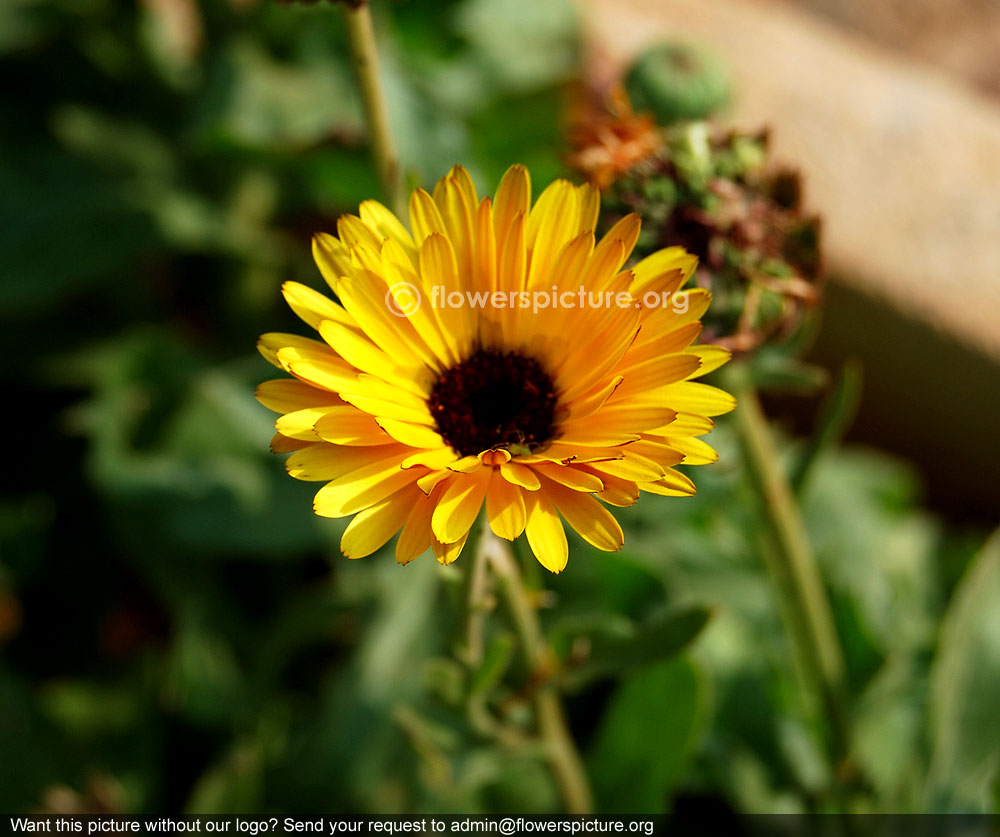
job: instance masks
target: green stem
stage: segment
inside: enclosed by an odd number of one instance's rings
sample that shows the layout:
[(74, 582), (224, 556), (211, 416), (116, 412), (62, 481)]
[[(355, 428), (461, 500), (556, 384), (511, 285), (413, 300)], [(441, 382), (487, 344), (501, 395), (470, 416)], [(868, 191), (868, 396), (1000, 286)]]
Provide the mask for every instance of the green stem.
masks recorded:
[(363, 2), (355, 5), (343, 3), (352, 60), (357, 77), (371, 139), (377, 174), (384, 196), (390, 208), (399, 217), (405, 217), (406, 208), (400, 174), (400, 164), (389, 126), (388, 112), (379, 76), (374, 30), (369, 3)]
[(799, 668), (820, 700), (831, 724), (830, 751), (836, 768), (848, 757), (849, 735), (845, 705), (844, 660), (830, 605), (801, 514), (787, 477), (781, 466), (775, 444), (755, 390), (745, 369), (733, 363), (726, 371), (725, 384), (739, 401), (734, 420), (745, 452), (748, 471), (773, 530), (775, 549), (764, 551), (764, 557), (777, 590)]
[[(568, 814), (590, 814), (594, 809), (592, 795), (582, 760), (568, 725), (559, 693), (552, 682), (543, 682), (534, 697), (537, 726), (555, 779)], [(544, 638), (536, 610), (530, 601), (517, 565), (506, 543), (487, 531), (483, 539), (487, 556), (499, 583), (499, 589), (504, 598), (529, 671), (543, 674), (550, 665), (550, 652)]]
[(484, 639), (486, 614), (490, 606), (488, 601), (489, 593), (488, 586), (489, 541), (490, 533), (484, 515), (477, 523), (479, 533), (465, 569), (466, 573), (463, 595), (464, 621), (464, 646), (462, 649), (463, 661), (473, 672), (483, 661), (485, 648)]

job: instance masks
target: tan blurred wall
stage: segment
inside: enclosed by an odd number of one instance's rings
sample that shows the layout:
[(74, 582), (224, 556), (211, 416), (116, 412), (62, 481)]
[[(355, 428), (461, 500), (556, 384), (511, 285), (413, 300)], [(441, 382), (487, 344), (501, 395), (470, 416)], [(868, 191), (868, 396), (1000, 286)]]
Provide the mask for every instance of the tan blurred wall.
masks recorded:
[[(1000, 82), (1000, 63), (992, 52), (988, 69), (960, 52), (962, 33), (976, 27), (958, 19), (927, 32), (918, 23), (969, 8), (980, 9), (982, 0), (939, 2), (931, 18), (922, 0), (901, 11), (896, 0), (845, 0), (844, 6), (821, 0), (580, 0), (589, 41), (589, 62), (596, 84), (609, 83), (644, 45), (662, 39), (691, 39), (715, 48), (732, 67), (737, 96), (727, 119), (746, 129), (770, 125), (775, 156), (804, 170), (807, 203), (824, 217), (824, 245), (833, 280), (816, 357), (833, 366), (852, 354), (862, 357), (867, 373), (865, 396), (853, 435), (915, 460), (923, 470), (932, 498), (956, 513), (1000, 517), (1000, 431), (993, 418), (1000, 414), (1000, 107), (990, 85)], [(978, 34), (968, 48), (981, 50), (993, 32)], [(948, 51), (935, 55), (933, 46), (948, 43)], [(987, 12), (1000, 20), (1000, 3)]]
[(805, 169), (808, 201), (826, 217), (826, 251), (834, 271), (855, 284), (1000, 360), (1000, 138), (1000, 106), (964, 80), (886, 49), (795, 7), (750, 0), (582, 0), (597, 76), (609, 79), (646, 44), (664, 38), (694, 39), (715, 47), (731, 65), (738, 94), (730, 118), (747, 129), (772, 124), (775, 154)]

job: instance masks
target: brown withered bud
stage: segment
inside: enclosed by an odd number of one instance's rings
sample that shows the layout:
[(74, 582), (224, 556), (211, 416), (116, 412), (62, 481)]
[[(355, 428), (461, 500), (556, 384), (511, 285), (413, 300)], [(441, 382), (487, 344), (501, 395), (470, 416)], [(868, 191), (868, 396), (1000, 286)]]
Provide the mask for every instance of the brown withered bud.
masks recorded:
[(779, 343), (797, 333), (806, 314), (820, 299), (820, 220), (803, 209), (801, 178), (796, 170), (775, 165), (769, 158), (767, 130), (751, 134), (721, 130), (705, 121), (679, 123), (664, 127), (656, 126), (648, 115), (635, 114), (619, 91), (598, 116), (580, 111), (583, 120), (569, 132), (573, 149), (566, 162), (604, 192), (601, 225), (605, 230), (630, 211), (640, 214), (644, 226), (634, 254), (637, 259), (666, 246), (680, 245), (700, 258), (694, 282), (713, 291), (713, 303), (704, 318), (706, 341), (722, 344), (737, 352), (750, 352), (765, 343)]

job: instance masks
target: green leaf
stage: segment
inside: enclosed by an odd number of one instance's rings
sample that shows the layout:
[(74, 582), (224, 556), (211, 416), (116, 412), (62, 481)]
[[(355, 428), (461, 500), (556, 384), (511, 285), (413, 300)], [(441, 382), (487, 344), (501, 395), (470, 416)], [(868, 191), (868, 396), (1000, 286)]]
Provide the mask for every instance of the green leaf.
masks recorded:
[(510, 634), (502, 634), (493, 639), (486, 651), (483, 661), (474, 673), (470, 686), (470, 692), (477, 693), (487, 691), (500, 682), (509, 667), (512, 660), (515, 646), (513, 638)]
[(832, 449), (840, 442), (854, 418), (860, 401), (862, 382), (862, 367), (856, 359), (845, 363), (835, 380), (833, 387), (823, 402), (813, 435), (797, 461), (790, 479), (797, 494), (801, 492), (817, 460), (823, 453)]
[(530, 0), (469, 0), (459, 7), (455, 27), (466, 38), (488, 70), (490, 81), (499, 88), (511, 91), (522, 91), (571, 77), (577, 70), (577, 23), (574, 5), (570, 0), (551, 0), (541, 3)]
[(951, 811), (988, 811), (1000, 764), (1000, 713), (997, 709), (1000, 692), (1000, 532), (996, 532), (970, 566), (955, 592), (943, 622), (938, 650), (931, 671), (930, 698), (930, 717), (933, 739), (928, 798), (938, 807)]
[(566, 676), (566, 688), (575, 689), (595, 679), (614, 676), (634, 668), (668, 659), (680, 653), (694, 641), (708, 622), (712, 611), (699, 605), (671, 611), (660, 617), (643, 624), (635, 625), (614, 635), (606, 633), (590, 636), (591, 646), (589, 658), (581, 667), (569, 671)]
[(252, 742), (238, 744), (217, 763), (208, 769), (197, 781), (186, 804), (186, 813), (190, 816), (222, 816), (258, 810), (263, 787), (263, 765), (259, 748)]
[(302, 143), (322, 142), (335, 129), (352, 134), (358, 134), (362, 128), (359, 103), (344, 62), (335, 55), (310, 54), (293, 63), (277, 61), (252, 38), (234, 38), (227, 46), (213, 70), (203, 101), (202, 125), (204, 132), (250, 148), (300, 147)]
[(135, 723), (140, 711), (139, 694), (121, 686), (104, 685), (82, 680), (52, 682), (40, 692), (40, 703), (46, 714), (65, 731), (83, 737), (124, 731)]
[[(933, 576), (933, 554), (938, 528), (934, 521), (915, 507), (918, 482), (899, 462), (874, 452), (841, 449), (836, 456), (826, 457), (812, 473), (802, 497), (802, 508), (818, 560), (835, 600), (846, 597), (852, 601), (838, 610), (844, 637), (860, 631), (864, 641), (847, 646), (849, 669), (855, 674), (869, 669), (872, 650), (884, 655), (894, 652), (926, 653), (933, 644), (938, 607), (938, 595)], [(862, 655), (854, 661), (851, 645)]]
[(916, 664), (902, 655), (896, 655), (890, 659), (855, 703), (854, 716), (854, 757), (862, 772), (873, 786), (880, 800), (882, 810), (908, 811), (919, 810), (927, 764), (925, 747), (926, 689), (926, 675)]
[(165, 703), (185, 717), (201, 725), (226, 727), (234, 723), (240, 713), (232, 708), (238, 705), (245, 706), (245, 682), (230, 644), (220, 635), (213, 633), (197, 615), (185, 614), (182, 619), (167, 667), (163, 696)]
[(29, 152), (1, 149), (6, 162), (0, 173), (0, 192), (5, 198), (0, 204), (0, 309), (4, 317), (45, 313), (84, 292), (113, 284), (139, 260), (152, 254), (161, 247), (150, 217), (129, 199), (123, 183), (88, 162), (76, 158), (47, 143)]
[(701, 673), (688, 658), (679, 658), (642, 670), (626, 680), (615, 693), (605, 714), (588, 758), (588, 762), (600, 810), (606, 813), (661, 813), (667, 809), (667, 796), (692, 753), (702, 728), (706, 713), (706, 685)]
[(790, 355), (780, 349), (764, 347), (751, 361), (751, 372), (755, 385), (760, 391), (781, 394), (814, 395), (829, 385), (829, 375), (826, 370), (818, 366), (804, 362), (798, 358)]

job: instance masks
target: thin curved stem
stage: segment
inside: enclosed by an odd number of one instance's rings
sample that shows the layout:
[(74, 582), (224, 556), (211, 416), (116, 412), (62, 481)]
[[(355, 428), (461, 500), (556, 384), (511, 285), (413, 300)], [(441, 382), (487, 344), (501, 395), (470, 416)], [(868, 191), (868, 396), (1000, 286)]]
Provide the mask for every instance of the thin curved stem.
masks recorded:
[(485, 651), (485, 620), (490, 607), (488, 544), (488, 524), (482, 514), (476, 524), (478, 531), (474, 546), (465, 569), (465, 579), (462, 604), (464, 611), (464, 635), (461, 653), (464, 662), (472, 671), (482, 663)]
[(352, 59), (359, 86), (367, 122), (371, 137), (372, 151), (380, 184), (387, 204), (398, 217), (405, 217), (405, 206), (398, 155), (391, 133), (387, 108), (379, 75), (375, 37), (369, 2), (364, 2), (357, 4), (343, 4)]
[(745, 369), (734, 364), (726, 370), (725, 384), (736, 396), (739, 403), (734, 419), (744, 451), (748, 471), (771, 526), (775, 548), (763, 550), (764, 558), (775, 585), (799, 668), (818, 698), (830, 721), (829, 749), (836, 769), (849, 755), (849, 730), (845, 705), (844, 660), (829, 601), (802, 516), (787, 476), (781, 466), (775, 444), (755, 390)]
[[(543, 682), (533, 698), (538, 728), (557, 785), (569, 814), (588, 814), (593, 812), (593, 799), (583, 762), (569, 728), (559, 693), (552, 682)], [(497, 579), (528, 668), (533, 673), (543, 674), (551, 665), (550, 652), (544, 638), (537, 612), (532, 604), (524, 587), (519, 569), (506, 543), (487, 530), (483, 534), (482, 547)]]

